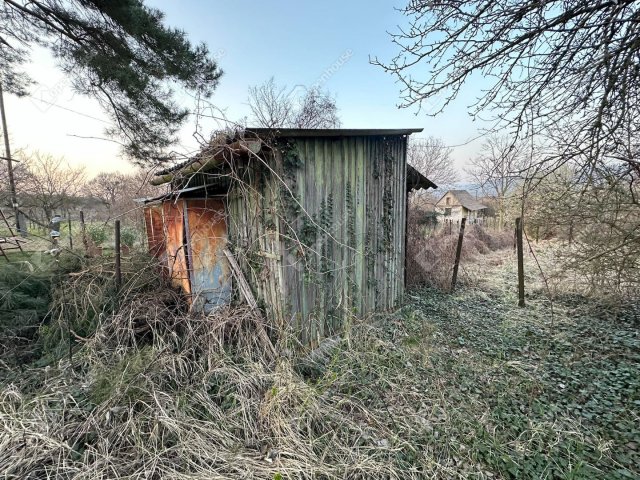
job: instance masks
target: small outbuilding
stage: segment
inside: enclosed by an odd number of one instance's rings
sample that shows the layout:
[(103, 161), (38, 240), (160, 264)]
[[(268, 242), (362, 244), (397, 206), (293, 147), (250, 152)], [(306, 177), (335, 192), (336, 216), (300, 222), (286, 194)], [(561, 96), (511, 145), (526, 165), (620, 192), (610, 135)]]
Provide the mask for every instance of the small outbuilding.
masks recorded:
[(405, 284), (407, 195), (411, 189), (437, 188), (432, 182), (407, 164), (407, 138), (422, 129), (369, 130), (252, 129), (239, 135), (216, 142), (188, 161), (158, 173), (152, 181), (154, 185), (171, 184), (170, 193), (147, 202), (144, 210), (150, 251), (162, 260), (173, 282), (190, 295), (193, 306), (207, 311), (231, 301), (237, 290), (233, 281), (249, 286), (259, 305), (276, 326), (293, 329), (303, 343), (313, 343), (340, 330), (349, 316), (391, 309), (403, 294)]
[(449, 190), (436, 202), (435, 207), (440, 221), (458, 223), (465, 217), (469, 223), (481, 223), (484, 219), (488, 207), (477, 201), (467, 190)]

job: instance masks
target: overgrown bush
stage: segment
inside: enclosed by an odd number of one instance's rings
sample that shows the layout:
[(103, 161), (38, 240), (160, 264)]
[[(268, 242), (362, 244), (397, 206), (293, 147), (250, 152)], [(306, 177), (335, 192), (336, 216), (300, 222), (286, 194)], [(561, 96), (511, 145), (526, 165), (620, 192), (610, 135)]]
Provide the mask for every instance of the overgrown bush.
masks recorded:
[(23, 259), (15, 259), (10, 263), (0, 264), (0, 355), (5, 367), (23, 366), (40, 358), (42, 351), (42, 343), (40, 342), (39, 331), (42, 325), (47, 323), (49, 316), (53, 291), (61, 281), (70, 272), (77, 271), (80, 265), (80, 258), (74, 255), (61, 255), (57, 257), (39, 254), (25, 255)]
[[(450, 288), (458, 238), (458, 232), (455, 228), (450, 232), (445, 228), (441, 228), (435, 232), (427, 233), (422, 225), (417, 222), (412, 222), (410, 215), (407, 230), (407, 287), (414, 287), (426, 285), (446, 290)], [(513, 235), (508, 232), (491, 232), (485, 229), (480, 225), (466, 225), (458, 280), (461, 284), (468, 280), (464, 270), (464, 263), (471, 261), (474, 257), (513, 246)]]
[(99, 246), (103, 244), (107, 240), (108, 236), (106, 229), (103, 225), (92, 224), (87, 227), (87, 234), (90, 239), (94, 245)]
[(564, 246), (558, 253), (558, 264), (554, 274), (558, 276), (573, 277), (580, 280), (582, 292), (595, 297), (612, 296), (619, 298), (637, 297), (640, 288), (640, 183), (637, 171), (613, 162), (606, 167), (595, 170), (586, 178), (574, 168), (567, 167), (544, 177), (527, 199), (527, 214), (525, 222), (528, 233), (545, 238), (552, 237), (563, 242)]
[(29, 263), (14, 263), (0, 265), (0, 357), (5, 364), (21, 364), (30, 360), (37, 355), (37, 347), (34, 340), (38, 329), (49, 308), (52, 274), (47, 271), (37, 271)]
[(133, 247), (138, 237), (138, 233), (135, 229), (128, 227), (124, 227), (121, 232), (121, 240), (122, 244), (129, 247)]
[[(154, 292), (165, 287), (165, 281), (160, 274), (155, 261), (143, 255), (137, 255), (122, 262), (123, 287), (118, 290), (114, 272), (114, 258), (99, 257), (85, 260), (79, 272), (64, 276), (53, 290), (51, 298), (50, 320), (40, 328), (40, 338), (46, 354), (54, 359), (60, 358), (80, 339), (92, 336), (100, 321), (112, 314), (122, 305), (129, 304), (134, 300), (154, 301)], [(146, 308), (144, 303), (136, 303), (142, 311)]]

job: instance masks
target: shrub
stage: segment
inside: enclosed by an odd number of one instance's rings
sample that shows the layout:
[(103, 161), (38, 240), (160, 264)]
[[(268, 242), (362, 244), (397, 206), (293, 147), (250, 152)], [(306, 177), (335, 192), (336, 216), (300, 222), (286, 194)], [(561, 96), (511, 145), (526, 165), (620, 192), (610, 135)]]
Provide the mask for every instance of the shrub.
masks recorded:
[(48, 272), (31, 271), (23, 264), (13, 263), (0, 266), (0, 357), (5, 361), (15, 362), (20, 364), (30, 361), (37, 353), (37, 349), (33, 341), (36, 335), (40, 323), (45, 316), (49, 307), (51, 283), (52, 278)]
[[(47, 322), (51, 306), (52, 293), (68, 272), (79, 270), (80, 264), (77, 256), (61, 254), (55, 261), (51, 256), (45, 255), (39, 258), (34, 254), (26, 260), (0, 265), (0, 353), (1, 365), (18, 365), (23, 366), (37, 359), (42, 354), (42, 344), (39, 340), (39, 332), (43, 324)], [(0, 374), (8, 373), (0, 368)]]
[(135, 244), (138, 236), (136, 230), (132, 228), (124, 228), (121, 232), (121, 243), (126, 246), (131, 247)]
[[(39, 337), (45, 355), (52, 359), (58, 359), (69, 352), (69, 342), (75, 343), (76, 337), (83, 338), (91, 337), (102, 320), (135, 298), (144, 300), (135, 307), (143, 313), (145, 307), (151, 304), (152, 300), (161, 296), (155, 291), (164, 285), (164, 279), (158, 274), (156, 261), (141, 254), (122, 260), (123, 285), (121, 289), (116, 288), (113, 257), (100, 257), (93, 259), (86, 259), (74, 275), (64, 277), (52, 290), (48, 322), (40, 327)], [(136, 317), (130, 316), (129, 320), (134, 322)]]
[[(446, 229), (441, 229), (429, 235), (420, 224), (411, 221), (410, 215), (407, 230), (407, 287), (413, 287), (427, 285), (446, 290), (450, 286), (458, 238), (457, 229), (453, 230), (451, 235)], [(513, 241), (511, 232), (490, 232), (479, 225), (467, 225), (464, 238), (461, 261), (467, 261), (474, 257), (512, 246)], [(465, 282), (464, 272), (459, 272), (459, 280), (461, 284)]]
[(107, 239), (107, 233), (105, 227), (101, 225), (90, 225), (87, 229), (87, 233), (92, 242), (97, 246), (103, 244)]

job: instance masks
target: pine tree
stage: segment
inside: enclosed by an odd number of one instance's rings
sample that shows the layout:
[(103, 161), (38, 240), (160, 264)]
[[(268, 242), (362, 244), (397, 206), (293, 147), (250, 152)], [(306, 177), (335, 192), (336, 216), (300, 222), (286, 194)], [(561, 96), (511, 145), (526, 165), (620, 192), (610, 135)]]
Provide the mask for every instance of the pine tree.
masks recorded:
[(70, 75), (75, 91), (96, 98), (113, 119), (114, 126), (106, 132), (123, 143), (124, 152), (138, 163), (147, 165), (167, 160), (166, 150), (173, 142), (177, 131), (189, 113), (175, 102), (171, 86), (180, 86), (205, 98), (210, 97), (222, 73), (204, 44), (192, 45), (184, 32), (164, 25), (162, 11), (145, 6), (142, 0), (1, 0), (0, 5), (0, 68), (4, 90), (20, 95), (27, 94), (31, 81), (20, 69), (29, 58), (29, 50), (35, 45), (44, 46), (53, 53), (64, 72)]

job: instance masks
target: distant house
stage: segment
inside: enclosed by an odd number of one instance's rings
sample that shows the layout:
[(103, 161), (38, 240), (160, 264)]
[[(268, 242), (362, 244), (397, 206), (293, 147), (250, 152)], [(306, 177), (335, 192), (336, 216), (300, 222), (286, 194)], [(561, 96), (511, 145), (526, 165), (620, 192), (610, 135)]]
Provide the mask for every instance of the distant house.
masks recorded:
[(145, 216), (150, 250), (164, 262), (172, 281), (191, 297), (192, 306), (207, 311), (231, 301), (240, 282), (234, 266), (236, 261), (250, 289), (272, 324), (292, 329), (303, 343), (313, 343), (340, 330), (349, 317), (392, 308), (403, 294), (405, 285), (406, 214), (409, 190), (437, 188), (429, 179), (406, 163), (408, 135), (422, 129), (358, 130), (253, 129), (241, 138), (226, 139), (226, 144), (213, 144), (189, 161), (158, 173), (151, 184), (171, 186), (171, 193), (146, 201)]
[(436, 211), (439, 215), (439, 221), (449, 221), (458, 222), (463, 218), (467, 218), (468, 223), (478, 223), (482, 222), (486, 215), (488, 207), (478, 201), (466, 190), (449, 190), (440, 198), (436, 204)]

